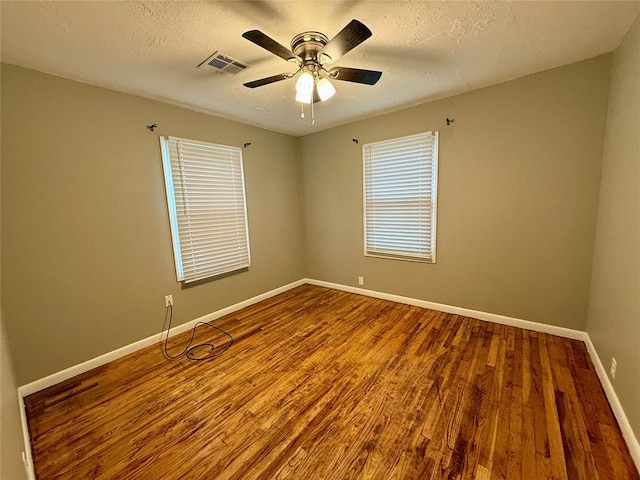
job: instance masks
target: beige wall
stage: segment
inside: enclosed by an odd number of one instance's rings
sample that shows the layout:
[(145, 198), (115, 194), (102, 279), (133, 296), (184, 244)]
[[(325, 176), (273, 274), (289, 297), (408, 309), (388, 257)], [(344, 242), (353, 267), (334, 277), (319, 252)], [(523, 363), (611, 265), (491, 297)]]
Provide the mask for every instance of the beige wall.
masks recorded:
[[(302, 137), (303, 183), (308, 277), (348, 285), (357, 285), (357, 276), (365, 276), (365, 288), (540, 322), (584, 330), (586, 318), (608, 90), (610, 57), (603, 56), (464, 94)], [(363, 257), (362, 180), (362, 144), (432, 130), (440, 130), (437, 259), (436, 265)], [(449, 128), (444, 124), (447, 116), (456, 120)]]
[(612, 382), (637, 438), (640, 439), (640, 357), (638, 353), (640, 345), (640, 17), (638, 17), (614, 55), (613, 62), (600, 191), (600, 195), (587, 330), (607, 371), (610, 367), (611, 357), (615, 357), (618, 363), (616, 378)]
[[(174, 294), (176, 323), (182, 323), (296, 280), (303, 277), (298, 149), (295, 138), (142, 98), (71, 81), (8, 65), (2, 65), (2, 305), (8, 339), (11, 344), (18, 383), (23, 384), (162, 331), (165, 312), (163, 296)], [(236, 146), (251, 142), (244, 155), (252, 260), (250, 270), (186, 289), (176, 282), (164, 187), (158, 135), (171, 135)], [(145, 126), (156, 122), (159, 128), (152, 134)]]
[(0, 479), (7, 480), (19, 480), (28, 478), (22, 460), (23, 440), (19, 407), (17, 392), (17, 388), (10, 349), (6, 337), (1, 304), (0, 307)]

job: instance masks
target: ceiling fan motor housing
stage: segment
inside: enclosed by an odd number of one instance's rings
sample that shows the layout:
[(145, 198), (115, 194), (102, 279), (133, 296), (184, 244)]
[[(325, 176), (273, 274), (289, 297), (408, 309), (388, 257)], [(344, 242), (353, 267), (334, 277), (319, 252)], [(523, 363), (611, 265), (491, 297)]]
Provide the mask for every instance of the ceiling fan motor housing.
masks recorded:
[(314, 31), (308, 31), (299, 34), (294, 37), (291, 42), (291, 47), (293, 52), (302, 59), (305, 65), (315, 65), (320, 63), (324, 63), (325, 59), (318, 58), (318, 54), (328, 42), (328, 38), (322, 33)]

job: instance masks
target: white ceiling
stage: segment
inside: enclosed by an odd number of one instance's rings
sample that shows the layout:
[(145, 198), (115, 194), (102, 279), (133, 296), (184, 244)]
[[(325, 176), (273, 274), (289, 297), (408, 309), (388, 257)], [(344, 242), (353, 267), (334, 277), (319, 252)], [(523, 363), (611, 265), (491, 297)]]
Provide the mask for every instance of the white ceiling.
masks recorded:
[[(613, 51), (639, 12), (640, 2), (593, 1), (463, 2), (399, 1), (197, 1), (189, 2), (123, 1), (45, 2), (1, 0), (1, 61), (117, 90), (177, 104), (293, 135), (302, 135), (359, 119), (507, 80)], [(241, 37), (243, 32), (257, 28), (288, 48), (292, 37), (305, 30), (321, 31), (331, 38), (354, 17), (370, 27), (373, 36), (340, 59), (335, 65), (384, 71), (381, 79), (375, 87), (336, 81), (337, 94), (327, 102), (316, 104), (316, 125), (311, 125), (309, 116), (301, 120), (299, 104), (294, 101), (295, 81), (287, 80), (251, 90), (241, 85), (245, 82), (294, 70), (294, 66)], [(231, 78), (195, 68), (217, 49), (250, 65), (249, 69)]]

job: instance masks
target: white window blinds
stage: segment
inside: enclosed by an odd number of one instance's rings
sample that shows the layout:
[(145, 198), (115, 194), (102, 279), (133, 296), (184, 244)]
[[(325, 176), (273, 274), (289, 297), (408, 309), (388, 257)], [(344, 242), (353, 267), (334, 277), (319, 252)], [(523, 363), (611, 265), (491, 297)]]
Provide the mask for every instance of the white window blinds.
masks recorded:
[(250, 265), (250, 256), (242, 157), (240, 148), (219, 145), (172, 137), (160, 137), (168, 205), (177, 276), (178, 281), (191, 282), (245, 268)]
[(365, 255), (435, 263), (436, 228), (437, 166), (438, 132), (430, 132), (363, 145), (364, 181), (364, 217)]

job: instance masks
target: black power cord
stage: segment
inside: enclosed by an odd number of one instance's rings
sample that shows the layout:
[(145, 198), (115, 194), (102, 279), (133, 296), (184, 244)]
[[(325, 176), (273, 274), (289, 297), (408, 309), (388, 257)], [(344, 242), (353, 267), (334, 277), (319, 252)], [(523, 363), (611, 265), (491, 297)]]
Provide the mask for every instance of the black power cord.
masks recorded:
[[(170, 315), (166, 334), (164, 344), (163, 352), (166, 358), (171, 359), (176, 359), (184, 356), (188, 359), (194, 361), (201, 361), (206, 360), (220, 356), (230, 348), (233, 343), (233, 337), (229, 333), (222, 329), (213, 325), (209, 322), (204, 322), (200, 321), (195, 324), (192, 330), (191, 337), (185, 348), (180, 354), (174, 356), (168, 353), (167, 345), (172, 322), (173, 310), (173, 305), (171, 302), (168, 307)], [(216, 346), (212, 343), (204, 343), (193, 345), (192, 344), (194, 340), (197, 327), (201, 325), (205, 325), (225, 335), (229, 338), (230, 342), (216, 352)], [(208, 348), (211, 353), (201, 356), (196, 356), (194, 353), (197, 349)]]

